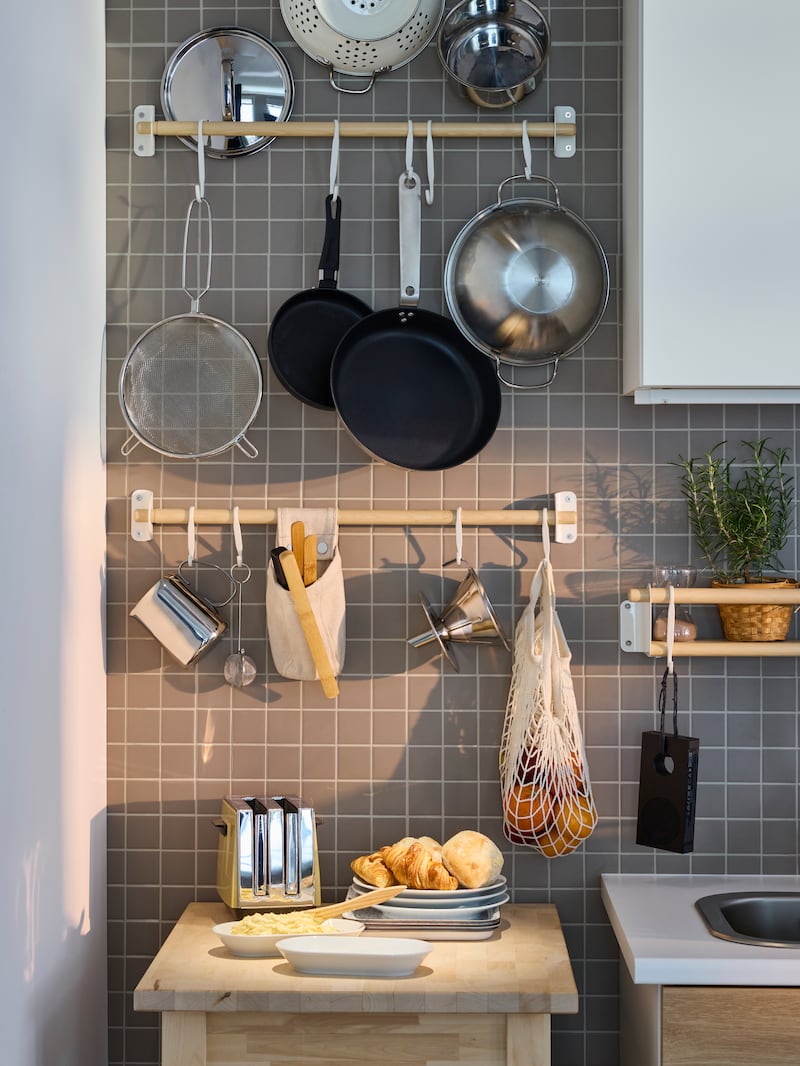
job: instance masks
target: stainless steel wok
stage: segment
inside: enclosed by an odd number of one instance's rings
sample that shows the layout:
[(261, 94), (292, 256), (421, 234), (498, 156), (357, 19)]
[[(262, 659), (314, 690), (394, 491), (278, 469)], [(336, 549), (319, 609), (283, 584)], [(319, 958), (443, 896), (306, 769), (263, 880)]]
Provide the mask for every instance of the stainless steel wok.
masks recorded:
[[(601, 321), (609, 296), (609, 271), (606, 256), (595, 235), (582, 219), (561, 204), (558, 186), (548, 178), (534, 174), (529, 180), (549, 182), (554, 191), (554, 201), (525, 198), (503, 200), (503, 186), (524, 176), (519, 174), (500, 183), (497, 202), (479, 213), (458, 234), (446, 259), (444, 283), (447, 305), (455, 324), (473, 345), (496, 361), (499, 379), (514, 388), (541, 388), (553, 383), (559, 362), (586, 342)], [(535, 385), (519, 384), (502, 375), (501, 363), (521, 367), (549, 363), (553, 370), (547, 380)]]

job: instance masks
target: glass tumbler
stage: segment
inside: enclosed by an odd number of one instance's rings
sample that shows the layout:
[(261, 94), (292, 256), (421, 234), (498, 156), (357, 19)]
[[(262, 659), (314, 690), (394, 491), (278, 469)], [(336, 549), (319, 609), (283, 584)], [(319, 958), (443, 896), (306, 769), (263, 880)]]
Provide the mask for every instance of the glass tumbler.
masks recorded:
[[(694, 586), (697, 575), (696, 568), (689, 566), (680, 566), (676, 564), (668, 564), (654, 567), (653, 585), (660, 587), (688, 588)], [(675, 603), (675, 614), (674, 641), (681, 642), (696, 640), (697, 628), (687, 604)], [(667, 618), (668, 606), (660, 605), (654, 610), (653, 623), (653, 639), (658, 640), (665, 640), (667, 635)]]

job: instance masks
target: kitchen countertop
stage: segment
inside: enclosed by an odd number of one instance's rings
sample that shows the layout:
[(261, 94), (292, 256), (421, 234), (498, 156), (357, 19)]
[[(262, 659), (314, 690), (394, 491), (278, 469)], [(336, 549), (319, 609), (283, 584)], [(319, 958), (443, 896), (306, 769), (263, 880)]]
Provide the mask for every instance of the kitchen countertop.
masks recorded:
[(783, 876), (665, 875), (601, 875), (602, 898), (634, 984), (685, 985), (800, 986), (800, 948), (768, 948), (725, 941), (711, 935), (694, 903), (703, 896), (723, 892), (800, 891), (800, 877)]
[(282, 957), (251, 959), (232, 956), (212, 931), (213, 925), (234, 917), (223, 903), (193, 903), (188, 906), (134, 991), (134, 1009), (139, 1011), (222, 1012), (250, 1011), (325, 1012), (503, 1013), (520, 1014), (577, 1013), (578, 995), (556, 908), (545, 904), (504, 905), (501, 928), (485, 941), (431, 941), (431, 952), (412, 976), (401, 978), (315, 976), (297, 973)]

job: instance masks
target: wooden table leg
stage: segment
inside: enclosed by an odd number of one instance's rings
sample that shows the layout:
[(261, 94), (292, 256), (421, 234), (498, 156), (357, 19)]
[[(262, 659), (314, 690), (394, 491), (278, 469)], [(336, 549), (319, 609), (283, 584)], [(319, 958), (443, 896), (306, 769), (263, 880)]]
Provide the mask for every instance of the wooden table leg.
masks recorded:
[(203, 1011), (191, 1012), (164, 1011), (161, 1016), (162, 1032), (161, 1040), (162, 1058), (162, 1066), (206, 1066), (206, 1015)]
[(551, 1066), (551, 1018), (549, 1014), (507, 1014), (506, 1019), (506, 1066)]

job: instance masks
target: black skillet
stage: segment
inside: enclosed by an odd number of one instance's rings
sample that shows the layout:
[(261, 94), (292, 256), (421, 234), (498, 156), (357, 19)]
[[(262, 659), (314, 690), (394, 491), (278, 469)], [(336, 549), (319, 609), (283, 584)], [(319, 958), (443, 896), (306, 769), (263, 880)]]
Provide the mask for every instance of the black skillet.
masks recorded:
[(352, 327), (338, 344), (331, 369), (331, 389), (337, 411), (346, 428), (365, 451), (377, 459), (402, 468), (417, 470), (443, 470), (468, 461), (488, 443), (498, 425), (502, 396), (493, 363), (468, 342), (450, 319), (419, 308), (420, 216), (419, 177), (412, 171), (401, 176), (399, 189), (401, 306), (372, 313)]
[(349, 328), (371, 313), (371, 307), (352, 294), (337, 289), (337, 276), (339, 268), (341, 201), (337, 195), (335, 214), (332, 194), (325, 199), (325, 234), (319, 266), (319, 286), (297, 293), (284, 302), (274, 317), (268, 335), (268, 355), (276, 376), (287, 391), (302, 402), (323, 409), (335, 409), (330, 384), (330, 368), (336, 346)]

